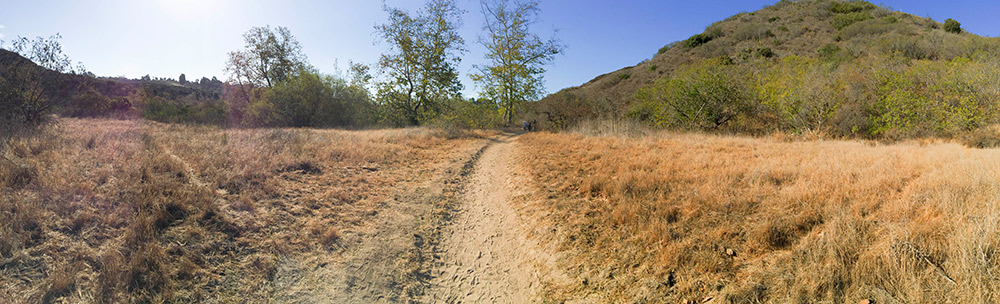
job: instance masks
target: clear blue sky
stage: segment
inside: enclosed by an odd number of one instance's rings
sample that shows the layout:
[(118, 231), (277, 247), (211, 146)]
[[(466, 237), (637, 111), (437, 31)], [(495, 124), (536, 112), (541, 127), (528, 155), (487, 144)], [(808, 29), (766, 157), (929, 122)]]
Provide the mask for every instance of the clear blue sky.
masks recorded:
[[(6, 1), (0, 7), (0, 39), (9, 41), (16, 36), (47, 36), (62, 33), (64, 51), (74, 62), (81, 61), (96, 75), (136, 78), (146, 75), (175, 78), (184, 72), (188, 79), (216, 76), (225, 81), (223, 70), (228, 52), (242, 47), (242, 34), (252, 26), (271, 25), (287, 26), (302, 44), (310, 62), (324, 73), (335, 73), (338, 61), (341, 68), (346, 68), (348, 60), (373, 64), (386, 45), (376, 42), (373, 25), (384, 22), (386, 16), (378, 0), (287, 1), (179, 0)], [(536, 33), (546, 38), (558, 29), (557, 35), (567, 47), (565, 53), (557, 58), (546, 75), (548, 92), (583, 83), (598, 75), (637, 63), (648, 58), (663, 45), (699, 33), (709, 24), (742, 11), (753, 11), (775, 2), (758, 0), (734, 1), (710, 0), (681, 1), (633, 0), (606, 1), (584, 0), (542, 0), (541, 22), (535, 25)], [(993, 37), (1000, 35), (1000, 1), (941, 1), (920, 0), (916, 1), (874, 1), (918, 16), (930, 16), (939, 21), (949, 18), (958, 19), (969, 32)], [(482, 49), (476, 43), (482, 23), (478, 0), (458, 0), (460, 6), (467, 10), (462, 31), (469, 50), (460, 67), (466, 95), (475, 96), (475, 85), (467, 77), (474, 64), (483, 62)], [(386, 4), (416, 10), (423, 0), (387, 0)]]

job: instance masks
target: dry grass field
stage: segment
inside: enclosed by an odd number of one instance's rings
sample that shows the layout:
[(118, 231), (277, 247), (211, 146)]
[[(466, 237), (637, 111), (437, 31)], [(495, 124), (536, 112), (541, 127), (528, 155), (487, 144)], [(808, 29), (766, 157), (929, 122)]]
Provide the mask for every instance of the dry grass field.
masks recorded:
[(918, 141), (888, 145), (851, 141), (810, 141), (687, 134), (657, 133), (637, 137), (539, 133), (520, 136), (520, 169), (531, 173), (535, 191), (522, 207), (521, 215), (542, 219), (534, 237), (559, 244), (561, 266), (574, 282), (549, 286), (551, 300), (590, 298), (597, 302), (710, 303), (857, 303), (865, 299), (880, 303), (1000, 303), (1000, 201), (1000, 150), (969, 149), (955, 143)]
[[(1000, 149), (970, 149), (955, 143), (927, 140), (890, 144), (781, 137), (755, 138), (652, 131), (627, 124), (597, 124), (569, 133), (536, 133), (500, 138), (496, 132), (451, 132), (424, 128), (360, 131), (300, 129), (227, 129), (118, 120), (60, 119), (56, 125), (29, 139), (19, 140), (0, 163), (0, 298), (13, 303), (62, 302), (357, 302), (471, 298), (497, 293), (524, 300), (527, 290), (513, 283), (533, 282), (530, 298), (539, 297), (551, 302), (748, 303), (912, 303), (957, 302), (988, 303), (1000, 301), (1000, 261)], [(460, 268), (473, 279), (444, 274)], [(510, 283), (482, 281), (494, 275)]]
[(54, 302), (267, 302), (278, 290), (275, 277), (278, 273), (313, 268), (340, 261), (345, 238), (371, 230), (372, 220), (399, 185), (423, 179), (463, 149), (480, 146), (480, 134), (454, 133), (423, 128), (365, 131), (290, 129), (257, 129), (237, 130), (136, 121), (85, 119), (60, 119), (56, 125), (35, 137), (18, 141), (0, 163), (0, 263), (0, 303)]

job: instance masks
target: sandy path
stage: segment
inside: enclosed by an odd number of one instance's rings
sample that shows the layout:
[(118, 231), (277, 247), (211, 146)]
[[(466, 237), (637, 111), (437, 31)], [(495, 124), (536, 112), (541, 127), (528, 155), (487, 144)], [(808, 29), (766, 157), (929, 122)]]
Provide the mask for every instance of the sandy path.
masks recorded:
[(512, 174), (513, 168), (512, 152), (516, 151), (517, 143), (511, 138), (498, 141), (484, 151), (467, 183), (458, 212), (453, 220), (443, 241), (442, 263), (436, 271), (426, 302), (435, 303), (528, 303), (541, 302), (541, 282), (534, 262), (536, 253), (529, 248), (536, 248), (524, 236), (524, 226), (509, 203), (521, 190), (518, 184), (519, 177)]

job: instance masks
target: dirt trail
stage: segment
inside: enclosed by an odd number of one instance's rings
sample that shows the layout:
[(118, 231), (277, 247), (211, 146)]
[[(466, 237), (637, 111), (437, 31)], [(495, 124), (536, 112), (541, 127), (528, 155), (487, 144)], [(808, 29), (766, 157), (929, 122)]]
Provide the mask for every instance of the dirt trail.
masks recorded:
[(519, 181), (522, 177), (513, 174), (513, 157), (517, 144), (512, 137), (495, 142), (483, 152), (471, 176), (466, 182), (459, 209), (448, 229), (451, 235), (446, 235), (442, 245), (442, 260), (434, 274), (432, 288), (425, 301), (431, 303), (534, 303), (542, 301), (542, 280), (538, 266), (540, 259), (539, 253), (532, 249), (537, 247), (524, 237), (525, 226), (509, 203), (524, 190)]
[(400, 184), (392, 198), (382, 202), (378, 213), (371, 218), (370, 230), (344, 236), (344, 247), (339, 260), (311, 270), (291, 262), (279, 268), (274, 288), (279, 291), (273, 300), (277, 302), (312, 303), (533, 303), (542, 302), (543, 282), (549, 282), (554, 275), (554, 259), (525, 237), (527, 226), (512, 208), (511, 201), (527, 191), (523, 185), (527, 177), (514, 174), (514, 153), (518, 145), (514, 137), (481, 141), (481, 145), (461, 148), (449, 165), (421, 174), (411, 183)]

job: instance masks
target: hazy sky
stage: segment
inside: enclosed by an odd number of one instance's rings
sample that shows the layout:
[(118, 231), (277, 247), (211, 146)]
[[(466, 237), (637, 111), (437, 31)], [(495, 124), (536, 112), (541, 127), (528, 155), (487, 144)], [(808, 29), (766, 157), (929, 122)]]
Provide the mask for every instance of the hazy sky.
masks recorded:
[[(60, 32), (65, 53), (75, 62), (82, 61), (87, 69), (98, 75), (137, 78), (147, 74), (157, 77), (177, 78), (183, 72), (189, 79), (216, 76), (225, 81), (223, 70), (228, 52), (243, 47), (242, 34), (253, 26), (286, 26), (298, 38), (310, 62), (324, 73), (334, 73), (338, 62), (341, 69), (345, 69), (348, 61), (374, 63), (386, 45), (377, 41), (373, 26), (387, 19), (379, 0), (285, 1), (183, 0), (97, 0), (93, 1), (17, 0), (0, 0), (0, 39), (9, 41), (16, 36), (48, 36)], [(733, 1), (711, 0), (660, 1), (650, 0), (542, 0), (541, 22), (535, 25), (536, 33), (547, 38), (554, 32), (568, 48), (557, 58), (546, 75), (548, 92), (583, 83), (598, 75), (632, 65), (650, 57), (663, 45), (701, 32), (707, 25), (742, 11), (753, 11), (775, 2), (758, 0)], [(872, 1), (920, 16), (930, 16), (939, 21), (949, 18), (958, 19), (966, 30), (981, 35), (1000, 36), (1000, 1), (957, 1), (920, 0), (916, 1)], [(477, 0), (457, 0), (466, 11), (462, 30), (468, 50), (459, 69), (468, 95), (473, 96), (476, 89), (467, 76), (472, 70), (472, 64), (484, 63), (482, 49), (476, 43), (483, 21)], [(416, 10), (424, 2), (416, 0), (385, 0), (388, 5)]]

